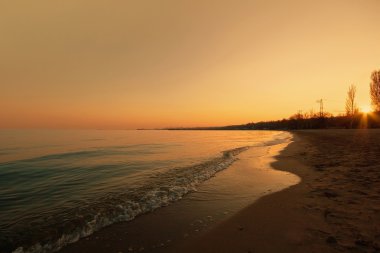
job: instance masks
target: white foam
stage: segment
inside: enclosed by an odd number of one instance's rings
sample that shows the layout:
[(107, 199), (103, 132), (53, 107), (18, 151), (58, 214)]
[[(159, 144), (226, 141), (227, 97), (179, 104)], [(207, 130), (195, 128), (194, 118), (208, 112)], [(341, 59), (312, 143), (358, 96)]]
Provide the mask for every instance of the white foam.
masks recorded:
[(108, 199), (102, 200), (88, 207), (90, 213), (97, 209), (100, 205), (98, 212), (92, 214), (92, 218), (88, 221), (83, 222), (76, 230), (64, 232), (58, 239), (44, 244), (37, 243), (27, 248), (19, 247), (12, 253), (44, 253), (57, 251), (67, 244), (78, 241), (80, 238), (85, 237), (104, 227), (116, 222), (132, 220), (138, 215), (149, 212), (178, 200), (188, 193), (195, 190), (197, 185), (212, 177), (218, 172), (228, 167), (235, 161), (238, 154), (248, 149), (250, 147), (241, 147), (232, 150), (224, 151), (222, 156), (193, 166), (180, 168), (175, 168), (163, 173), (159, 173), (151, 178), (146, 185), (132, 191), (113, 196)]
[[(73, 220), (76, 229), (67, 231), (63, 231), (59, 238), (44, 244), (37, 243), (27, 248), (19, 247), (12, 253), (44, 253), (57, 251), (67, 244), (78, 241), (80, 238), (88, 236), (100, 229), (116, 222), (133, 220), (138, 215), (152, 211), (160, 207), (168, 205), (172, 202), (179, 200), (188, 193), (196, 190), (196, 186), (212, 177), (218, 172), (227, 168), (237, 159), (237, 155), (250, 148), (247, 146), (229, 150), (222, 152), (222, 156), (210, 160), (203, 163), (187, 167), (176, 168), (163, 172), (158, 172), (150, 177), (144, 185), (134, 189), (129, 189), (125, 192), (114, 194), (89, 205), (79, 210), (80, 213), (71, 212), (72, 215), (81, 216), (85, 216), (89, 220)], [(257, 146), (268, 146), (280, 144), (289, 141), (293, 135), (286, 132), (281, 132), (273, 137), (274, 139), (260, 144)]]

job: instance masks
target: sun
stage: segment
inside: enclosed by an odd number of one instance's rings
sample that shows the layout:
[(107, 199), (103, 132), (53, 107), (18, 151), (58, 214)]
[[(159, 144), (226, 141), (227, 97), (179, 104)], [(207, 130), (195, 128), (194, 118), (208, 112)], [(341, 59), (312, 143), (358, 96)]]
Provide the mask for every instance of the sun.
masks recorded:
[(371, 106), (367, 105), (363, 105), (362, 107), (361, 105), (361, 112), (368, 114), (368, 113), (372, 112), (372, 110)]

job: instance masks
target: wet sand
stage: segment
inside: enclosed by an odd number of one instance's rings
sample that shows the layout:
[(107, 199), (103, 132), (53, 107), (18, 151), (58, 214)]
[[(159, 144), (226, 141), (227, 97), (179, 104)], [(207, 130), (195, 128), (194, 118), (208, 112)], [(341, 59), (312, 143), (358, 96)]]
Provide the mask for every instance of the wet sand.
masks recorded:
[(380, 252), (380, 130), (320, 130), (295, 132), (294, 142), (278, 156), (278, 161), (273, 163), (273, 167), (279, 170), (285, 170), (299, 175), (302, 179), (301, 183), (279, 192), (266, 196), (206, 233), (201, 237), (189, 240), (173, 249), (169, 252), (321, 252)]

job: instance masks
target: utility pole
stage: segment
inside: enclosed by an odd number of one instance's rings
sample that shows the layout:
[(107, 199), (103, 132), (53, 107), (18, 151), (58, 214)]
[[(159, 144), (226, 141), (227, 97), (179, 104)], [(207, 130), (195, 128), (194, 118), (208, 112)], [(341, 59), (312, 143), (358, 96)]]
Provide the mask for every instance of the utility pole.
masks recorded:
[(324, 110), (323, 99), (318, 99), (320, 100), (315, 101), (320, 104), (320, 117), (323, 118), (324, 114)]

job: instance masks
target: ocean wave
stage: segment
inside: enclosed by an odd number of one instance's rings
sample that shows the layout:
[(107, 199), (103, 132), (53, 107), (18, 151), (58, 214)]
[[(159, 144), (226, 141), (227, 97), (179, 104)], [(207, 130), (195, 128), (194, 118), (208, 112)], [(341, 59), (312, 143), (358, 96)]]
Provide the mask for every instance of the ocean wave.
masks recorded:
[[(66, 245), (77, 241), (81, 238), (88, 236), (100, 229), (117, 222), (129, 221), (140, 215), (154, 210), (179, 200), (188, 193), (196, 190), (197, 185), (211, 178), (218, 172), (227, 168), (237, 159), (237, 155), (253, 146), (271, 146), (290, 141), (291, 135), (288, 133), (280, 132), (269, 141), (261, 142), (251, 146), (245, 146), (225, 151), (219, 156), (201, 163), (189, 166), (155, 171), (138, 184), (130, 185), (124, 189), (109, 193), (94, 200), (78, 203), (75, 208), (69, 208), (47, 216), (35, 217), (31, 217), (30, 222), (24, 220), (23, 225), (26, 221), (30, 225), (30, 229), (25, 230), (25, 226), (15, 229), (12, 234), (2, 237), (0, 227), (0, 252), (26, 253), (44, 253), (57, 251)], [(49, 155), (38, 159), (55, 159), (54, 155)], [(79, 153), (71, 153), (67, 156), (77, 156)], [(90, 152), (83, 155), (96, 155)]]
[(195, 190), (197, 185), (206, 180), (212, 177), (218, 172), (230, 166), (237, 158), (236, 156), (250, 147), (245, 146), (222, 152), (221, 156), (214, 158), (202, 163), (186, 167), (175, 168), (161, 172), (159, 171), (149, 176), (147, 180), (142, 184), (133, 188), (129, 188), (122, 192), (113, 192), (90, 203), (78, 205), (78, 207), (71, 209), (59, 214), (44, 218), (44, 220), (34, 221), (29, 231), (20, 231), (15, 238), (0, 238), (4, 244), (6, 252), (23, 253), (38, 253), (53, 252), (57, 251), (66, 245), (87, 236), (100, 229), (116, 222), (127, 221), (134, 219), (138, 215), (149, 212), (178, 200), (188, 193)]

